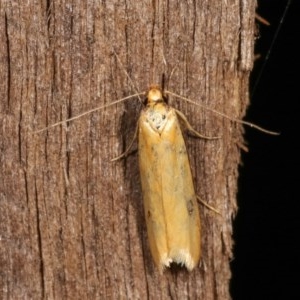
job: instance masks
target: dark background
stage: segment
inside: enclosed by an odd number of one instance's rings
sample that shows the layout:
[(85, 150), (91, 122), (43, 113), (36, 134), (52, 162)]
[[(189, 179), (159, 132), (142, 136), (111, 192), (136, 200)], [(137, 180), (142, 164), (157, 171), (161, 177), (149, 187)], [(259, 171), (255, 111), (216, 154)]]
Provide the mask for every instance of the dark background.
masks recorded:
[(252, 90), (251, 106), (245, 119), (269, 129), (281, 132), (280, 136), (276, 137), (264, 134), (251, 129), (246, 129), (246, 139), (250, 151), (243, 154), (238, 198), (239, 210), (234, 225), (234, 237), (236, 242), (232, 267), (233, 275), (231, 287), (231, 292), (233, 299), (284, 299), (300, 299), (300, 214), (299, 205), (300, 199), (298, 189), (300, 185), (299, 175), (300, 167), (299, 127), (300, 117), (299, 103), (300, 75), (300, 0), (292, 1), (269, 56), (268, 52), (289, 0), (260, 0), (258, 4), (257, 13), (269, 21), (271, 25), (258, 24), (259, 30), (259, 37), (256, 43), (256, 53), (261, 55), (260, 59), (256, 61), (251, 80)]

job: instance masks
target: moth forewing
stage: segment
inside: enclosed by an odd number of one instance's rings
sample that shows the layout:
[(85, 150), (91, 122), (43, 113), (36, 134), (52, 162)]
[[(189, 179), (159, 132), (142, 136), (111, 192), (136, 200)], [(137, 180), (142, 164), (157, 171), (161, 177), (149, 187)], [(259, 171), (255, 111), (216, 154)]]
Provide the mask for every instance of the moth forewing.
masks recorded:
[(147, 105), (140, 115), (138, 126), (138, 141), (139, 163), (145, 214), (150, 249), (154, 260), (160, 271), (169, 266), (173, 262), (184, 265), (190, 271), (198, 264), (200, 257), (200, 220), (196, 196), (190, 167), (185, 144), (175, 109), (171, 108), (164, 102), (160, 89), (153, 87), (148, 92)]

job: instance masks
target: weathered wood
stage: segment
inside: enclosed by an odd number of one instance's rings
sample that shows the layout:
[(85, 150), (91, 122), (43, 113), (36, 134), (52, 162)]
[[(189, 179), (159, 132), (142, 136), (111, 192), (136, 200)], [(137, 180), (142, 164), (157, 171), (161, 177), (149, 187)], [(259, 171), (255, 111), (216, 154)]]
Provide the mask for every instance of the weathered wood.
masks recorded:
[(230, 261), (232, 254), (232, 219), (236, 211), (237, 169), (240, 158), (238, 143), (242, 143), (242, 130), (240, 126), (188, 104), (170, 98), (170, 104), (183, 112), (194, 127), (206, 136), (220, 136), (218, 140), (186, 139), (197, 192), (201, 198), (221, 212), (221, 216), (201, 206), (202, 256), (200, 266), (190, 273), (180, 268), (167, 271), (161, 276), (155, 267), (149, 249), (144, 218), (137, 158), (135, 152), (123, 160), (111, 163), (111, 159), (124, 151), (134, 132), (140, 106), (138, 100), (132, 100), (36, 135), (34, 131), (92, 108), (148, 88), (151, 83), (160, 83), (163, 73), (167, 89), (237, 118), (243, 117), (248, 101), (248, 81), (253, 59), (253, 41), (255, 2), (233, 0), (229, 1), (82, 1), (78, 0), (30, 1), (19, 2), (0, 0), (0, 33), (1, 37), (0, 56), (1, 129), (0, 212), (0, 299), (54, 299), (229, 299)]

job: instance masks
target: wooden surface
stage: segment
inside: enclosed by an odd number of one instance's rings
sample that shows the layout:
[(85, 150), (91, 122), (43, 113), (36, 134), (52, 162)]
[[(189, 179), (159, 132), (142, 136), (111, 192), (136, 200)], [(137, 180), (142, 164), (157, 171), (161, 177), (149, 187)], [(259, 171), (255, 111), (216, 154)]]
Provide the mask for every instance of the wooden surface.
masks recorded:
[(153, 83), (160, 84), (163, 73), (165, 86), (169, 90), (237, 118), (243, 117), (248, 101), (248, 81), (253, 59), (253, 48), (255, 3), (246, 1), (136, 1), (27, 1), (21, 2), (0, 0), (0, 33), (2, 42), (0, 48), (0, 115), (1, 129), (0, 152), (1, 158), (0, 181), (0, 299), (229, 299), (230, 261), (232, 257), (232, 219), (236, 212), (237, 179), (242, 129), (237, 125), (189, 104), (170, 98), (170, 104), (183, 112), (196, 130), (207, 136), (220, 136), (218, 140), (210, 141), (187, 137), (186, 140), (196, 191), (202, 199), (220, 211), (220, 216), (200, 205), (202, 256), (199, 267), (190, 273), (180, 268), (174, 268), (160, 275), (151, 258), (146, 232), (136, 152), (117, 163), (109, 161), (123, 152), (133, 136), (141, 105), (136, 98), (72, 122), (38, 134), (32, 132), (95, 107), (146, 89)]

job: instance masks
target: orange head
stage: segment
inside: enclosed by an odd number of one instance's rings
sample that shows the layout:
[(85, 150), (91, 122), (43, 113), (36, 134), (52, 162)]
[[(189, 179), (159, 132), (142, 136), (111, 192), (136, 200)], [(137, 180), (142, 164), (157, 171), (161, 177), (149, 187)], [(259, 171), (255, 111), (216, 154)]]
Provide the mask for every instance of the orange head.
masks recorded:
[(166, 102), (166, 99), (161, 89), (158, 85), (151, 85), (146, 95), (147, 98), (146, 103), (149, 104), (159, 102)]

